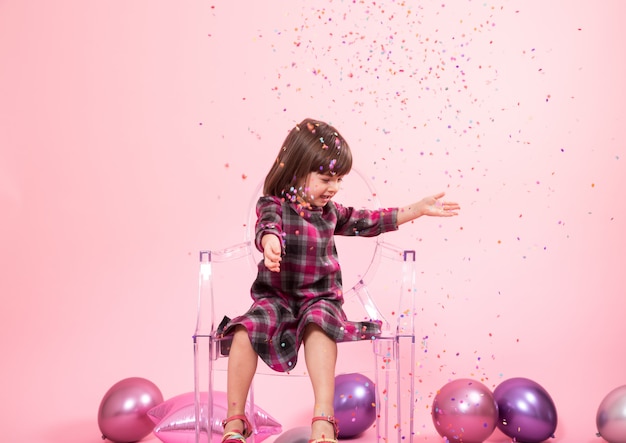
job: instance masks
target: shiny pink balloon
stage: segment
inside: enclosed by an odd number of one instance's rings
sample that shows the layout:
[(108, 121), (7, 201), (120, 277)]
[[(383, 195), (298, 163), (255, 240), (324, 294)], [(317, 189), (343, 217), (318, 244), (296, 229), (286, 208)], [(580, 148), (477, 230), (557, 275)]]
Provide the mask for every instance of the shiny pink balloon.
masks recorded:
[(600, 436), (609, 443), (626, 443), (626, 385), (616, 388), (607, 394), (599, 406), (596, 417), (597, 428)]
[(101, 401), (98, 413), (98, 423), (103, 439), (107, 439), (117, 443), (130, 443), (140, 440), (149, 434), (155, 425), (147, 415), (148, 410), (163, 402), (162, 393), (156, 385), (147, 379), (136, 377), (120, 380), (108, 390)]
[(471, 379), (458, 379), (445, 384), (435, 397), (432, 409), (432, 419), (438, 433), (450, 441), (456, 441), (466, 443), (480, 443), (487, 439), (494, 431), (498, 417), (498, 407), (491, 391), (486, 386), (479, 382)]
[[(195, 442), (196, 418), (195, 397), (194, 392), (188, 392), (171, 398), (149, 410), (147, 415), (155, 425), (153, 432), (163, 443), (190, 443)], [(224, 430), (222, 423), (227, 416), (227, 408), (228, 404), (226, 392), (220, 391), (214, 391), (212, 397), (213, 415), (209, 421), (208, 412), (209, 392), (200, 392), (200, 441), (205, 443), (208, 441), (221, 443)], [(255, 428), (254, 435), (254, 443), (259, 443), (271, 436), (282, 433), (282, 425), (257, 404), (254, 404), (253, 413), (248, 412), (248, 418)], [(246, 403), (246, 412), (252, 409), (250, 402)], [(211, 430), (209, 439), (208, 430), (209, 425)]]

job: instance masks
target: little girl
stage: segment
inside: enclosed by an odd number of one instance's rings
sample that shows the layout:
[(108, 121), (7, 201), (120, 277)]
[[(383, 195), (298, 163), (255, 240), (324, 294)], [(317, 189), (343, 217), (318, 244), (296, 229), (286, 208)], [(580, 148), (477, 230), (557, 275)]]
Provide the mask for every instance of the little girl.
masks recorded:
[(315, 399), (310, 443), (337, 443), (338, 424), (335, 420), (333, 407), (337, 342), (362, 339), (362, 323), (348, 321), (342, 308), (343, 300), (341, 273), (333, 235), (372, 236), (397, 229), (400, 225), (424, 215), (445, 217), (457, 215), (458, 203), (440, 201), (444, 192), (434, 195), (402, 208), (367, 210), (343, 206), (333, 200), (344, 176), (351, 171), (352, 155), (348, 144), (335, 128), (321, 121), (306, 119), (289, 132), (264, 182), (263, 196), (257, 201), (256, 246), (263, 254), (263, 259), (258, 265), (258, 275), (251, 288), (253, 303), (247, 313), (230, 321), (224, 330), (224, 335), (232, 338), (228, 367), (227, 393), (228, 403), (227, 419), (223, 421), (224, 429), (223, 443), (244, 443), (253, 430), (244, 412), (247, 394), (256, 370), (258, 356), (273, 370), (284, 372), (294, 370), (300, 345), (304, 344), (304, 356)]

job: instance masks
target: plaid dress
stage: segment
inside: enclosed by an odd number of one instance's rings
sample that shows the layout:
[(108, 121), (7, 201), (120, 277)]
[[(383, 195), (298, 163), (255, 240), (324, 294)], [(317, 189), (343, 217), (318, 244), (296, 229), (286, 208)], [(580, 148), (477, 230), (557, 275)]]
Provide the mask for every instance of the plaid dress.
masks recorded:
[(265, 234), (272, 233), (282, 239), (282, 259), (279, 273), (269, 271), (261, 260), (258, 266), (258, 275), (251, 288), (253, 304), (245, 314), (231, 320), (223, 331), (227, 337), (236, 325), (243, 325), (247, 330), (253, 347), (264, 362), (274, 370), (286, 373), (295, 367), (305, 328), (310, 323), (318, 324), (332, 338), (338, 342), (362, 339), (362, 323), (348, 321), (342, 308), (343, 300), (341, 272), (333, 235), (362, 236), (369, 237), (397, 229), (397, 208), (372, 210), (350, 208), (331, 201), (323, 207), (306, 208), (273, 196), (260, 197), (257, 203), (256, 246), (262, 252), (261, 239)]

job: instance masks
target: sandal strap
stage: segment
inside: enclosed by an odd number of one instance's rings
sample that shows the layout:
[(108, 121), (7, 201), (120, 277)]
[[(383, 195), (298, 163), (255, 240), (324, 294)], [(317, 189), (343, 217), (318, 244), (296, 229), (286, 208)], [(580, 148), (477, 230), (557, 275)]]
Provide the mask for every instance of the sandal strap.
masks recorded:
[[(243, 431), (237, 432), (230, 432), (224, 435), (235, 434), (240, 435), (244, 439), (238, 438), (244, 443), (245, 443), (245, 439), (251, 436), (253, 432), (252, 426), (245, 415), (234, 415), (227, 418), (222, 421), (222, 426), (225, 427), (227, 423), (237, 420), (241, 420), (243, 424)], [(233, 437), (236, 439), (238, 437)]]
[(228, 432), (223, 435), (222, 439), (222, 443), (230, 443), (234, 442), (239, 443), (246, 443), (246, 439), (241, 433), (237, 432)]
[(336, 443), (337, 441), (339, 430), (337, 421), (334, 416), (317, 416), (312, 418), (312, 423), (319, 421), (325, 421), (331, 423), (333, 427), (334, 433), (334, 439), (327, 439), (323, 438), (321, 439), (311, 440), (310, 443)]

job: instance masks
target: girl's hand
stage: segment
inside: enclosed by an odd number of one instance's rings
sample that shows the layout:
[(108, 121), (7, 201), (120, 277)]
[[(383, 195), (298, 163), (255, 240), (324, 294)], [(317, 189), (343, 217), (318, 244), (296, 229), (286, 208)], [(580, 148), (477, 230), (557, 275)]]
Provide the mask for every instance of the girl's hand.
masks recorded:
[(431, 196), (423, 198), (421, 202), (422, 214), (429, 216), (448, 217), (458, 215), (458, 210), (460, 209), (460, 205), (455, 202), (448, 202), (440, 200), (446, 193), (442, 192)]
[(281, 252), (281, 243), (279, 238), (275, 235), (271, 234), (268, 234), (263, 237), (261, 242), (263, 247), (264, 263), (268, 270), (275, 272), (280, 272)]
[(440, 199), (444, 197), (445, 193), (441, 191), (441, 193), (426, 197), (416, 203), (400, 208), (397, 220), (398, 225), (411, 221), (424, 215), (442, 217), (449, 217), (458, 215), (458, 211), (460, 208), (459, 204), (455, 202), (447, 202)]

